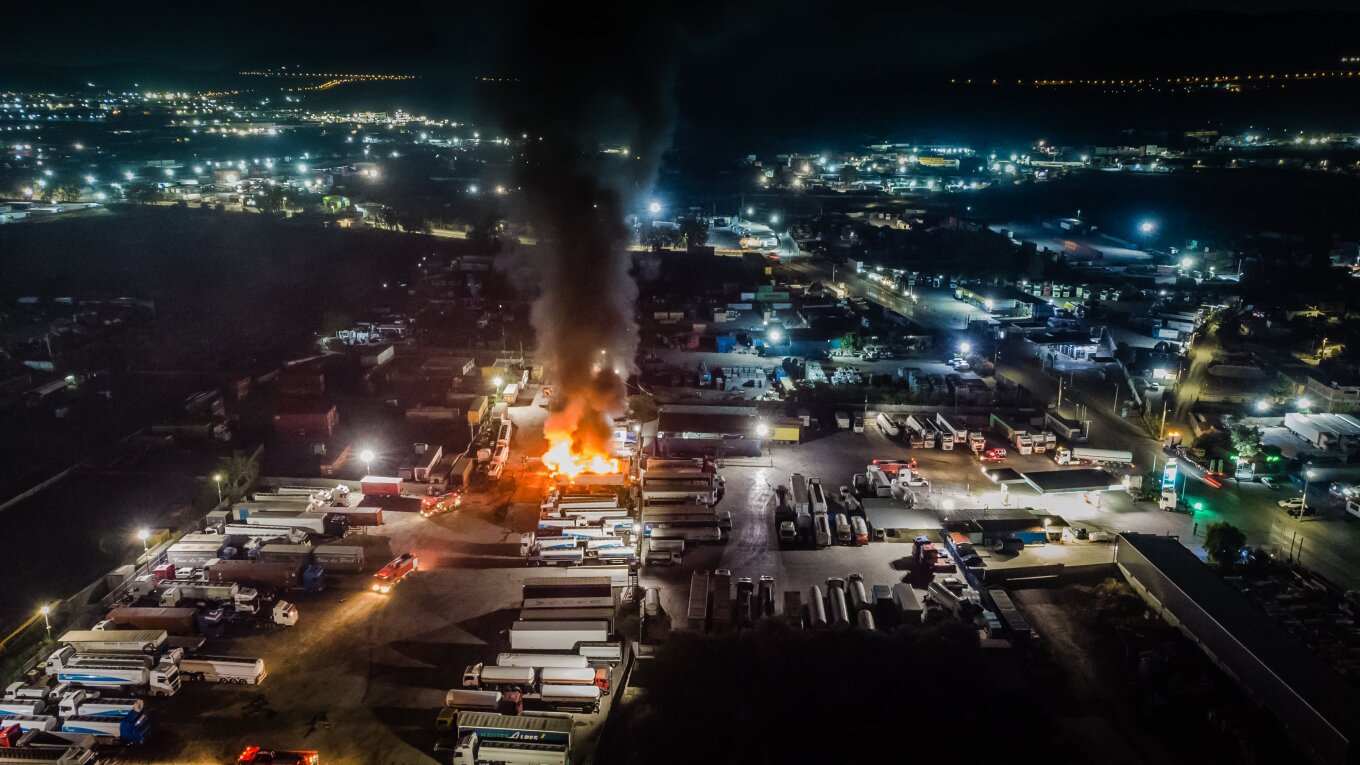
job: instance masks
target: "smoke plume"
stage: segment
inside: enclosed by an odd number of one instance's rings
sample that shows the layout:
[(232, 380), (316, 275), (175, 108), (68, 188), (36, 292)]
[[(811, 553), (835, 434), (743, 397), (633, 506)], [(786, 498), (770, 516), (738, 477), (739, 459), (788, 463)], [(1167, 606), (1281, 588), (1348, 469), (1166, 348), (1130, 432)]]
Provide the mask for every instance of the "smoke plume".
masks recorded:
[(532, 311), (539, 355), (557, 386), (554, 408), (545, 429), (552, 447), (568, 435), (575, 454), (608, 454), (612, 418), (627, 411), (625, 381), (633, 368), (638, 339), (634, 316), (637, 288), (630, 274), (628, 211), (637, 210), (651, 192), (662, 155), (670, 143), (675, 112), (671, 87), (681, 38), (675, 22), (654, 11), (555, 2), (530, 4), (512, 30), (506, 66), (518, 82), (498, 85), (491, 103), (504, 127), (528, 137), (516, 168), (524, 215), (540, 240), (530, 255), (534, 272), (539, 275), (539, 296)]

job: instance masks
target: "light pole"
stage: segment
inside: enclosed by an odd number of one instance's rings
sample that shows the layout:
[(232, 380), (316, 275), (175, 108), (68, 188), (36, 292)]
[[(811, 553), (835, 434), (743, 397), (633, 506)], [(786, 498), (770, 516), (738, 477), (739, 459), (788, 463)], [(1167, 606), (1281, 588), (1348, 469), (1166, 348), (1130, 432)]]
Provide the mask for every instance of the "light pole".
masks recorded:
[(50, 621), (51, 605), (45, 604), (40, 607), (40, 612), (44, 619), (47, 637), (51, 639), (51, 625)]
[(1113, 382), (1114, 392), (1114, 404), (1111, 412), (1118, 413), (1119, 386), (1118, 382)]
[(214, 473), (212, 476), (212, 480), (214, 481), (219, 499), (219, 506), (223, 503), (222, 485), (223, 475), (220, 473)]
[(371, 463), (375, 455), (371, 450), (364, 450), (359, 454), (360, 458), (365, 464), (365, 475), (371, 475)]
[(1305, 478), (1305, 482), (1301, 496), (1301, 503), (1299, 516), (1299, 520), (1302, 521), (1304, 512), (1307, 508), (1307, 493), (1309, 488), (1309, 484), (1314, 475), (1314, 471), (1308, 470), (1304, 472)]
[(149, 547), (148, 542), (150, 534), (149, 530), (145, 529), (140, 529), (137, 533), (137, 538), (142, 542), (144, 550), (144, 554), (149, 551)]

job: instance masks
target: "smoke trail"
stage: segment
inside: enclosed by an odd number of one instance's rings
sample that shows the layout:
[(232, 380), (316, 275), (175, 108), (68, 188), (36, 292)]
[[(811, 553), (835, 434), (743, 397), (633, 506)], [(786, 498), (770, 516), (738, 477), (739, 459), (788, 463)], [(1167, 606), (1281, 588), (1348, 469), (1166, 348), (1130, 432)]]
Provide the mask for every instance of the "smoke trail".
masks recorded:
[(531, 313), (538, 340), (537, 355), (547, 363), (560, 391), (545, 429), (552, 444), (569, 434), (575, 453), (607, 453), (611, 433), (610, 418), (626, 411), (625, 377), (632, 371), (638, 339), (634, 316), (637, 288), (630, 275), (629, 232), (623, 217), (650, 193), (664, 150), (669, 146), (675, 114), (672, 85), (681, 32), (673, 20), (644, 9), (593, 14), (580, 4), (532, 3), (514, 29), (509, 58), (520, 83), (499, 89), (492, 102), (504, 126), (529, 136), (517, 168), (527, 218), (541, 241), (532, 256), (541, 291)]

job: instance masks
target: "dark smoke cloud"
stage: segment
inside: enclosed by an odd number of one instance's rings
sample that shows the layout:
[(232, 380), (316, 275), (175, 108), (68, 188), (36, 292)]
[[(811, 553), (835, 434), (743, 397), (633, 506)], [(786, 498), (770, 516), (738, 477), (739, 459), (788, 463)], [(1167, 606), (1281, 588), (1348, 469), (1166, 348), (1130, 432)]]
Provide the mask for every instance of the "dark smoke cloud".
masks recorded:
[[(529, 256), (540, 279), (540, 295), (531, 314), (538, 338), (538, 355), (548, 364), (559, 387), (558, 406), (548, 428), (572, 431), (578, 444), (602, 448), (609, 439), (609, 416), (623, 414), (627, 404), (623, 381), (633, 367), (638, 333), (634, 318), (637, 289), (631, 277), (625, 214), (640, 207), (651, 190), (663, 155), (669, 145), (676, 116), (673, 88), (676, 71), (698, 28), (645, 3), (625, 10), (603, 5), (544, 2), (526, 5), (510, 29), (501, 72), (519, 81), (496, 85), (490, 102), (504, 129), (529, 136), (517, 170), (523, 197), (523, 215), (541, 239)], [(698, 6), (688, 6), (700, 18), (712, 17)], [(605, 147), (628, 151), (604, 153)]]

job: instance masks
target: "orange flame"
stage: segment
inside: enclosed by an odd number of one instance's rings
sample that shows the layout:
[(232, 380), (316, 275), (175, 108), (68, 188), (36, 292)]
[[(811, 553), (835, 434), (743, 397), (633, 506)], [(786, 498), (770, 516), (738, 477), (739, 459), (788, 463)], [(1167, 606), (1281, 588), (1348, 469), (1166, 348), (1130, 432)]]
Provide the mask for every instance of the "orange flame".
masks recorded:
[(543, 463), (555, 474), (563, 474), (573, 481), (582, 473), (605, 474), (621, 473), (620, 460), (612, 458), (606, 453), (601, 453), (591, 449), (584, 452), (578, 451), (574, 446), (572, 434), (565, 432), (550, 432), (545, 434), (550, 446), (542, 458)]

